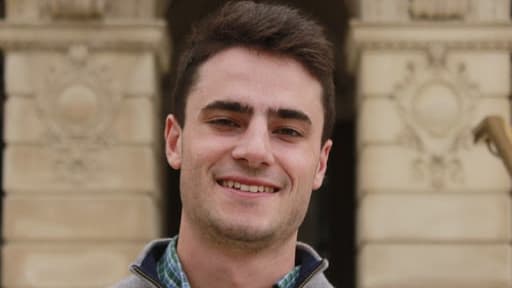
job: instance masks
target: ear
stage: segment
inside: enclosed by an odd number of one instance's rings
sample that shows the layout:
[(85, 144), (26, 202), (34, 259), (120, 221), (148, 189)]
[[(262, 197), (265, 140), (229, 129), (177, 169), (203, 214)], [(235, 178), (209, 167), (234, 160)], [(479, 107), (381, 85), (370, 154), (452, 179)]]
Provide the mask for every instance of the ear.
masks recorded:
[(165, 139), (165, 145), (166, 157), (168, 162), (171, 167), (177, 170), (181, 168), (181, 148), (182, 130), (177, 120), (171, 113), (166, 119), (164, 135)]
[(313, 190), (316, 190), (320, 188), (323, 182), (324, 177), (327, 169), (327, 164), (329, 155), (332, 145), (332, 141), (333, 140), (329, 139), (324, 143), (319, 156), (319, 160), (313, 182)]

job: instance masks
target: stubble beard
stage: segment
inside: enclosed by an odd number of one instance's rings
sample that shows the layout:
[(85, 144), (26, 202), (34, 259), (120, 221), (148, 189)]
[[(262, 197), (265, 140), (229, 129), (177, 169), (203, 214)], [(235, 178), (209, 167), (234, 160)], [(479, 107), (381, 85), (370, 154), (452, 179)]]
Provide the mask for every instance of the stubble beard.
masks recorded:
[[(213, 211), (207, 207), (201, 207), (193, 205), (190, 207), (183, 207), (185, 216), (189, 218), (191, 224), (195, 226), (209, 241), (217, 246), (233, 250), (248, 252), (252, 251), (257, 252), (285, 241), (295, 236), (300, 225), (303, 221), (307, 210), (308, 202), (305, 207), (300, 207), (294, 206), (289, 215), (282, 215), (288, 219), (272, 219), (272, 221), (277, 221), (268, 226), (263, 228), (257, 227), (253, 227), (247, 223), (230, 219), (229, 215), (221, 215), (223, 211)], [(197, 199), (187, 199), (193, 201), (197, 201)]]
[[(183, 174), (192, 171), (189, 169), (197, 169), (197, 167), (193, 168), (183, 165), (181, 170), (180, 181), (180, 189), (183, 208), (183, 212), (182, 216), (188, 217), (190, 224), (195, 226), (195, 229), (210, 241), (218, 246), (234, 250), (238, 250), (248, 252), (252, 251), (256, 252), (279, 243), (287, 240), (295, 236), (299, 227), (302, 223), (306, 214), (310, 199), (310, 195), (305, 199), (297, 199), (299, 202), (290, 209), (289, 214), (282, 215), (287, 220), (277, 219), (272, 219), (273, 223), (265, 228), (252, 227), (247, 223), (237, 222), (230, 218), (230, 215), (223, 215), (222, 211), (216, 211), (214, 207), (207, 207), (209, 204), (207, 199), (199, 199), (205, 195), (195, 194), (191, 192), (198, 188), (197, 181), (186, 180)], [(208, 176), (202, 175), (207, 180)], [(296, 193), (300, 191), (294, 191), (291, 193)]]

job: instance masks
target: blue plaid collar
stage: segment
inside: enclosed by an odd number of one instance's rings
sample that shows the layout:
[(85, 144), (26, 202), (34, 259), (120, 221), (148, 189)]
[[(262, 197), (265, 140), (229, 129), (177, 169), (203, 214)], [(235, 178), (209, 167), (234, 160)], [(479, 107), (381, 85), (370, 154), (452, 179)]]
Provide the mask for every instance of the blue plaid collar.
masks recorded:
[[(191, 288), (186, 275), (181, 266), (176, 247), (178, 237), (174, 236), (170, 241), (163, 256), (158, 260), (157, 267), (157, 272), (159, 280), (168, 288)], [(295, 267), (275, 284), (273, 288), (294, 288), (299, 277), (300, 265)]]

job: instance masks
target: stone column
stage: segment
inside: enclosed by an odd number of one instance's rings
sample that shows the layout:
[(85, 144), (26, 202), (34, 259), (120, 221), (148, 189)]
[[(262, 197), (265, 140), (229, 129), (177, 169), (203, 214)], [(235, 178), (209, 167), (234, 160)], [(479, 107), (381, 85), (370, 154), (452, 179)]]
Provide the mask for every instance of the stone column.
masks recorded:
[(512, 45), (512, 27), (509, 23), (509, 1), (431, 0), (362, 0), (356, 10), (360, 17), (352, 22), (349, 51), (352, 68), (358, 79), (357, 107), (358, 205), (358, 288), (387, 288), (512, 287), (510, 179), (500, 159), (492, 155), (485, 145), (475, 145), (472, 141), (471, 129), (487, 114), (496, 114), (510, 120), (510, 52)]
[(159, 77), (167, 63), (168, 51), (164, 21), (158, 18), (160, 1), (114, 0), (7, 0), (7, 19), (0, 27), (0, 46), (4, 51), (7, 100), (5, 107), (4, 191), (3, 204), (2, 287), (106, 287), (128, 274), (128, 266), (145, 242), (161, 235), (161, 200), (162, 186), (159, 178), (162, 164)]

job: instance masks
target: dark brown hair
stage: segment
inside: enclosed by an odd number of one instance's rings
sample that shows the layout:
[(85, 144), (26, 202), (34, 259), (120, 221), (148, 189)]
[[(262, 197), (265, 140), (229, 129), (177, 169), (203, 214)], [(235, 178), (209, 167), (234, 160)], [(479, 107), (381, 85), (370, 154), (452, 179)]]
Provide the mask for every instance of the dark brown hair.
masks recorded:
[(222, 8), (196, 25), (187, 41), (185, 49), (178, 64), (176, 79), (173, 95), (174, 113), (180, 123), (185, 126), (185, 112), (186, 100), (191, 89), (197, 80), (197, 71), (200, 65), (220, 51), (236, 46), (244, 46), (292, 58), (300, 63), (321, 83), (323, 90), (322, 102), (324, 113), (324, 125), (322, 133), (322, 144), (330, 137), (335, 119), (333, 72), (334, 63), (332, 45), (327, 39), (321, 26), (295, 9), (286, 6), (266, 3), (257, 3), (250, 1), (239, 1), (226, 3)]

